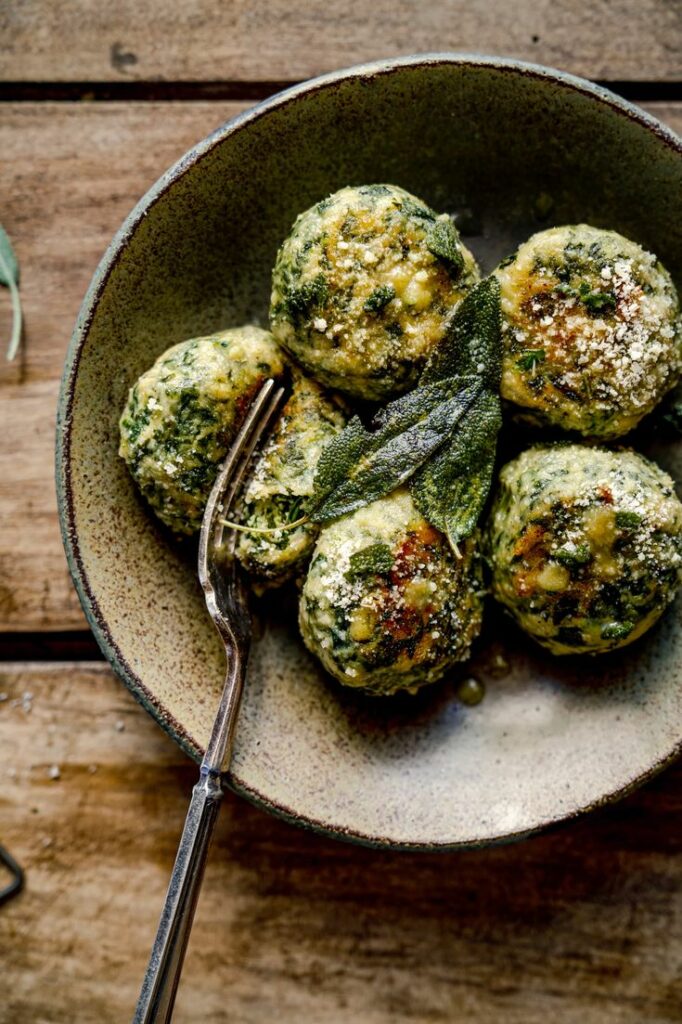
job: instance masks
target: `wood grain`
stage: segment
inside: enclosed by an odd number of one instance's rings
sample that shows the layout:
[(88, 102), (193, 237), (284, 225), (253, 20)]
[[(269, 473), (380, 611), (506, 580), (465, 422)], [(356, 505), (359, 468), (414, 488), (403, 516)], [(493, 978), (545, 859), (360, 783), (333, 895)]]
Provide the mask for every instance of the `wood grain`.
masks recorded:
[[(0, 150), (0, 194), (3, 198), (1, 220), (13, 240), (21, 266), (21, 292), (25, 318), (25, 334), (21, 355), (13, 365), (0, 361), (0, 480), (4, 481), (0, 493), (0, 629), (8, 630), (84, 628), (85, 622), (65, 565), (57, 521), (53, 477), (54, 425), (60, 374), (72, 327), (92, 273), (118, 225), (159, 174), (195, 142), (245, 107), (243, 103), (203, 103), (187, 105), (158, 104), (16, 104), (2, 107), (3, 144)], [(4, 290), (0, 295), (0, 337), (9, 336), (9, 307)]]
[(613, 80), (654, 79), (661, 81), (679, 78), (682, 35), (682, 7), (667, 0), (529, 0), (503, 4), (482, 0), (443, 0), (439, 3), (418, 3), (413, 0), (347, 0), (331, 4), (324, 0), (296, 4), (284, 0), (199, 0), (170, 5), (160, 0), (124, 0), (107, 4), (92, 0), (59, 4), (46, 0), (1, 5), (0, 10), (0, 55), (2, 79), (22, 81), (116, 81), (170, 79), (209, 81), (299, 80), (338, 67), (383, 57), (427, 51), (448, 50), (507, 55), (560, 67), (589, 77)]
[[(381, 1024), (458, 1021), (545, 1024), (549, 1017), (570, 1024), (674, 1024), (682, 999), (682, 769), (678, 766), (619, 804), (546, 835), (517, 845), (450, 855), (399, 854), (348, 846), (287, 826), (230, 795), (225, 801), (187, 961), (176, 1020), (260, 1024), (266, 1021)], [(43, 666), (5, 666), (0, 678), (0, 748), (3, 752), (0, 838), (27, 870), (27, 891), (0, 910), (0, 946), (4, 980), (0, 1024), (113, 1024), (130, 1019), (196, 771), (105, 668), (85, 665)]]
[[(0, 520), (0, 630), (81, 629), (85, 624), (66, 569), (56, 518), (53, 479), (53, 432), (59, 379), (68, 340), (80, 303), (99, 258), (123, 218), (160, 173), (197, 140), (244, 107), (242, 103), (194, 103), (7, 104), (2, 107), (3, 144), (0, 150), (0, 194), (4, 200), (0, 218), (14, 240), (22, 269), (22, 292), (26, 324), (24, 348), (17, 363), (0, 367), (0, 455)], [(651, 104), (648, 109), (675, 128), (682, 129), (682, 104)], [(0, 292), (0, 338), (9, 331), (9, 304)]]

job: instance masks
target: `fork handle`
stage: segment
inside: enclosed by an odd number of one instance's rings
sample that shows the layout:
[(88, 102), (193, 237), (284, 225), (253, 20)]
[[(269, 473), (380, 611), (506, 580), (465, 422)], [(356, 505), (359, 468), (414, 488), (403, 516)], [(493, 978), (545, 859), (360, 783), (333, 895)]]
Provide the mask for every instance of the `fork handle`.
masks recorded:
[(208, 771), (202, 767), (200, 778), (194, 787), (154, 944), (132, 1024), (167, 1024), (171, 1019), (178, 984), (201, 885), (209, 846), (223, 795), (220, 773)]

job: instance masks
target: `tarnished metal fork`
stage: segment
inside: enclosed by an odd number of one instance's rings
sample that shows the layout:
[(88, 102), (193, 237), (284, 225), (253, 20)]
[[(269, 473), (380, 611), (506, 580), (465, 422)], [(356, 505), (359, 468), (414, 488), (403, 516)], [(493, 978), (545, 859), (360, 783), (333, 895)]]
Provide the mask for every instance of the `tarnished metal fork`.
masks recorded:
[(251, 638), (251, 622), (245, 590), (234, 556), (235, 536), (221, 521), (229, 512), (242, 485), (251, 457), (283, 404), (285, 388), (268, 379), (252, 404), (239, 434), (224, 462), (211, 492), (203, 519), (199, 542), (198, 573), (208, 610), (225, 645), (227, 665), (224, 686), (209, 742), (201, 764), (199, 779), (194, 788), (158, 928), (134, 1018), (134, 1024), (166, 1024), (171, 1018), (186, 949), (197, 903), (209, 846), (223, 793), (222, 783), (223, 773), (229, 765)]

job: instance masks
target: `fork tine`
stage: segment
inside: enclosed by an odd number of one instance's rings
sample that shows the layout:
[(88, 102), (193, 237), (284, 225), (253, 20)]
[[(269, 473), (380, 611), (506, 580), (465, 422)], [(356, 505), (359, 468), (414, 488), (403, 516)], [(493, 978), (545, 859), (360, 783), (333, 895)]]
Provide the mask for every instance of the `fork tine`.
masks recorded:
[(240, 488), (254, 451), (281, 404), (287, 389), (277, 385), (273, 379), (267, 379), (251, 406), (245, 420), (222, 465), (208, 499), (200, 533), (198, 559), (198, 573), (201, 585), (206, 593), (212, 591), (210, 551), (220, 547), (224, 528), (219, 521), (229, 510)]

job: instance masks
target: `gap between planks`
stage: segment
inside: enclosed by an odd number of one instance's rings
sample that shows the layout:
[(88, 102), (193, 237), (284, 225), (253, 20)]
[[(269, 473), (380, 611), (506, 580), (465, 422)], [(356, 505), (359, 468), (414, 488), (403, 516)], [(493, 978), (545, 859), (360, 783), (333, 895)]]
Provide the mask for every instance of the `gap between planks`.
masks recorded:
[[(301, 80), (280, 80), (232, 82), (220, 81), (114, 81), (46, 82), (0, 81), (0, 102), (178, 102), (233, 101), (253, 103), (266, 99), (281, 91), (299, 85)], [(635, 103), (655, 102), (682, 102), (682, 81), (640, 80), (616, 80), (600, 79), (593, 83)]]

